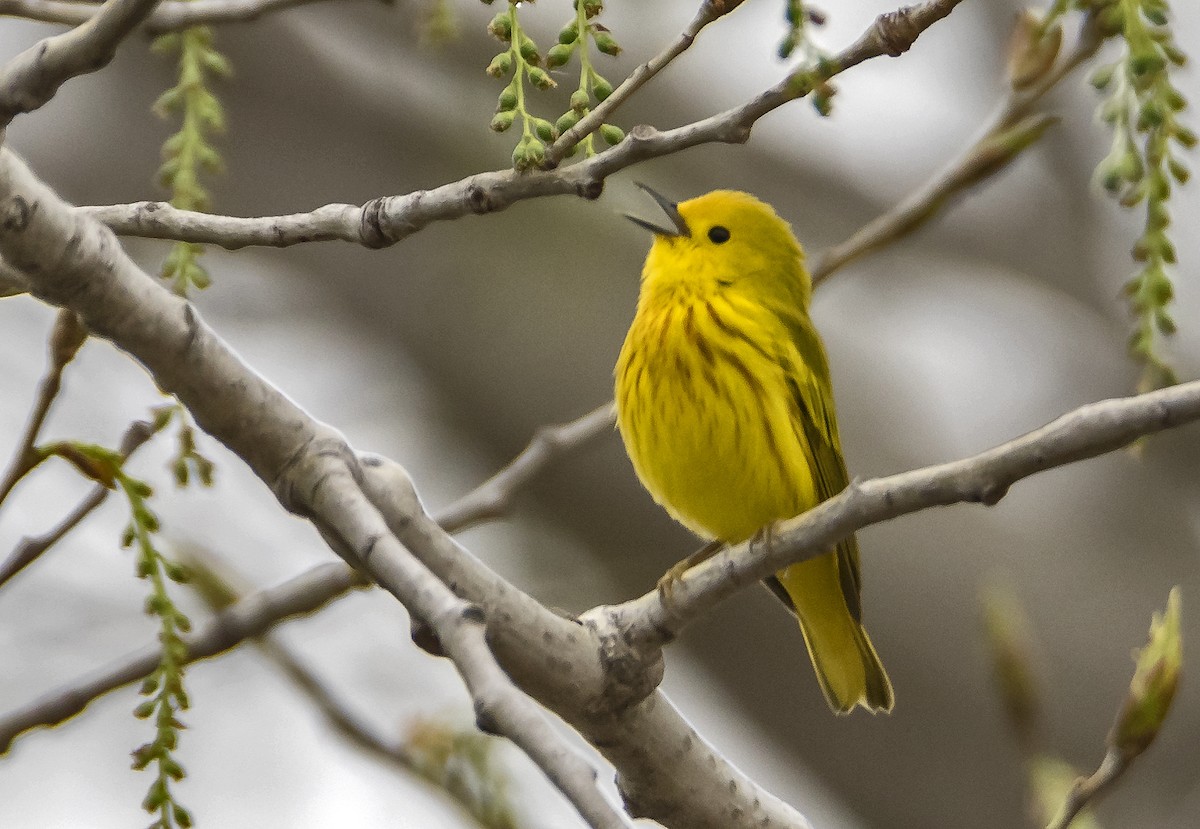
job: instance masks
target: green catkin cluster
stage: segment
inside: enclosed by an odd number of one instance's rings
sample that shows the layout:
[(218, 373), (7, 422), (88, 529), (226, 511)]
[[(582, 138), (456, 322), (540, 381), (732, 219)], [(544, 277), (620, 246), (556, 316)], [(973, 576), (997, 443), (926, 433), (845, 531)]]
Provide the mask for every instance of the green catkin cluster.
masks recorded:
[(798, 53), (803, 63), (793, 76), (793, 81), (811, 89), (810, 101), (817, 113), (823, 116), (831, 115), (833, 98), (837, 88), (827, 79), (835, 73), (830, 56), (810, 38), (813, 27), (823, 25), (825, 17), (814, 9), (807, 7), (803, 0), (785, 0), (785, 20), (788, 26), (788, 31), (778, 49), (779, 58), (786, 59)]
[(1168, 234), (1171, 221), (1169, 205), (1173, 184), (1186, 182), (1191, 173), (1176, 151), (1196, 146), (1196, 134), (1178, 120), (1187, 102), (1171, 80), (1170, 70), (1185, 65), (1186, 57), (1175, 43), (1168, 23), (1169, 9), (1166, 0), (1114, 0), (1095, 10), (1103, 33), (1123, 40), (1122, 56), (1094, 72), (1090, 81), (1105, 97), (1099, 111), (1101, 120), (1110, 127), (1113, 137), (1112, 149), (1096, 168), (1099, 182), (1127, 209), (1144, 205), (1145, 221), (1131, 253), (1141, 267), (1124, 286), (1135, 322), (1129, 345), (1131, 353), (1144, 367), (1140, 386), (1144, 391), (1176, 383), (1175, 374), (1160, 351), (1160, 338), (1175, 333), (1175, 323), (1167, 309), (1173, 299), (1173, 287), (1168, 268), (1176, 263), (1176, 250)]
[[(181, 566), (164, 555), (155, 544), (154, 537), (160, 530), (160, 521), (147, 502), (154, 492), (149, 484), (126, 473), (122, 453), (105, 447), (78, 441), (60, 441), (40, 447), (36, 451), (41, 459), (55, 456), (67, 461), (91, 480), (123, 493), (130, 507), (130, 520), (122, 535), (121, 546), (135, 549), (137, 577), (150, 581), (151, 588), (145, 603), (145, 611), (159, 622), (160, 661), (154, 671), (141, 685), (141, 694), (147, 698), (133, 712), (140, 719), (154, 719), (155, 739), (133, 751), (133, 769), (142, 770), (154, 765), (155, 776), (143, 801), (143, 809), (156, 816), (149, 829), (186, 829), (193, 824), (192, 814), (175, 799), (171, 784), (184, 778), (184, 770), (173, 755), (183, 726), (176, 715), (190, 704), (182, 681), (188, 651), (182, 637), (191, 627), (187, 616), (176, 607), (168, 590), (168, 582), (185, 583), (186, 574)], [(158, 433), (169, 419), (157, 411), (151, 428)]]
[(159, 531), (159, 520), (145, 501), (153, 494), (149, 484), (117, 471), (116, 482), (126, 496), (131, 508), (131, 519), (122, 537), (122, 546), (135, 549), (138, 577), (149, 581), (151, 589), (145, 604), (146, 613), (156, 618), (159, 624), (160, 660), (154, 671), (142, 684), (139, 692), (147, 698), (133, 712), (139, 719), (152, 719), (155, 726), (155, 738), (134, 751), (132, 767), (138, 771), (154, 766), (154, 777), (141, 806), (155, 817), (150, 829), (186, 829), (193, 824), (192, 814), (176, 800), (170, 785), (183, 779), (185, 772), (174, 755), (183, 726), (177, 714), (190, 706), (183, 682), (188, 649), (181, 636), (191, 629), (188, 617), (176, 607), (168, 590), (168, 582), (185, 583), (187, 578), (183, 568), (163, 555), (155, 546), (154, 535)]
[[(498, 13), (488, 25), (488, 32), (509, 47), (494, 57), (485, 72), (498, 79), (510, 79), (498, 97), (497, 108), (489, 127), (497, 132), (505, 132), (520, 118), (522, 134), (512, 154), (513, 165), (518, 171), (540, 166), (545, 160), (546, 148), (590, 111), (591, 107), (607, 98), (612, 92), (612, 86), (591, 64), (588, 42), (600, 52), (616, 56), (621, 50), (607, 28), (594, 20), (604, 8), (601, 0), (575, 0), (575, 17), (559, 32), (558, 41), (543, 58), (536, 44), (521, 27), (517, 11), (520, 4), (511, 0), (506, 9)], [(570, 98), (570, 108), (553, 123), (534, 114), (528, 108), (526, 83), (544, 91), (558, 85), (549, 73), (564, 66), (577, 52), (581, 66), (579, 86)], [(605, 123), (599, 130), (604, 140), (612, 146), (625, 136), (619, 127)], [(579, 143), (587, 155), (595, 154), (592, 139), (590, 135)], [(570, 155), (579, 150), (578, 145), (566, 153)]]
[[(157, 173), (159, 183), (171, 193), (170, 204), (184, 210), (204, 211), (210, 208), (210, 195), (200, 180), (201, 172), (215, 173), (222, 169), (221, 157), (211, 141), (213, 135), (223, 132), (225, 127), (224, 109), (207, 84), (214, 78), (228, 77), (231, 71), (227, 60), (213, 47), (214, 35), (208, 26), (198, 26), (156, 37), (152, 48), (161, 54), (178, 55), (178, 79), (176, 85), (162, 94), (153, 106), (161, 117), (180, 117), (180, 129), (166, 140), (162, 149), (163, 162)], [(202, 290), (212, 282), (199, 260), (204, 250), (202, 245), (180, 241), (174, 245), (163, 266), (160, 276), (171, 283), (176, 294), (186, 296), (191, 289)]]

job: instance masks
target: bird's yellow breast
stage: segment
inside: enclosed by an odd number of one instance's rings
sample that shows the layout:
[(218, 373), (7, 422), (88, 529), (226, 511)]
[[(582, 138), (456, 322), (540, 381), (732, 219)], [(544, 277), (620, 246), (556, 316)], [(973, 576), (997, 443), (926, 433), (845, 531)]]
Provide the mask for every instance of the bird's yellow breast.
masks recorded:
[(701, 536), (733, 542), (744, 540), (772, 521), (791, 517), (817, 504), (809, 454), (788, 377), (807, 370), (773, 316), (738, 298), (679, 291), (660, 296), (644, 294), (616, 366), (616, 396), (619, 426), (632, 463), (649, 492), (671, 515)]

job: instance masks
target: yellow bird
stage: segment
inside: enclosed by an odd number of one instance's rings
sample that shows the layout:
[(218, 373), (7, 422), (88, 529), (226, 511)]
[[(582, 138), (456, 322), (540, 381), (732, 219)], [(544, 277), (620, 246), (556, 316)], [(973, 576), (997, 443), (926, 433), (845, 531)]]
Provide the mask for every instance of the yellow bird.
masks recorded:
[[(829, 367), (823, 344), (809, 316), (811, 284), (802, 249), (788, 225), (770, 206), (744, 192), (715, 191), (677, 205), (642, 184), (671, 220), (666, 227), (632, 216), (627, 217), (656, 235), (644, 266), (637, 310), (614, 371), (619, 430), (637, 474), (654, 499), (691, 531), (714, 542), (739, 543), (836, 495), (849, 484), (837, 429)], [(862, 624), (860, 564), (856, 539), (851, 535), (834, 550), (776, 573), (766, 584), (796, 615), (821, 687), (832, 710), (843, 715), (859, 705), (873, 712), (892, 710), (892, 685)], [(699, 560), (717, 550), (718, 543), (701, 551)]]

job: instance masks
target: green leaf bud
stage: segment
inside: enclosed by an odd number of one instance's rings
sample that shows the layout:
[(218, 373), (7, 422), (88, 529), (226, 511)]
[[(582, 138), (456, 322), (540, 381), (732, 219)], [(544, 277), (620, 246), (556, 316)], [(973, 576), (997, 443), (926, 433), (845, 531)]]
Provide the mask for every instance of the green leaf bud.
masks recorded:
[(557, 138), (558, 134), (555, 130), (554, 126), (547, 120), (535, 117), (533, 120), (535, 132), (542, 141), (548, 142), (552, 142)]
[(512, 58), (511, 53), (506, 51), (496, 55), (485, 70), (485, 73), (495, 78), (500, 78), (509, 74), (512, 69)]
[(778, 48), (778, 55), (780, 59), (786, 59), (790, 57), (798, 44), (798, 39), (795, 32), (789, 32), (780, 44)]
[(1116, 64), (1102, 66), (1093, 72), (1089, 79), (1089, 81), (1094, 88), (1101, 91), (1105, 90), (1111, 83), (1117, 67)]
[(566, 64), (574, 51), (574, 47), (570, 45), (558, 44), (549, 49), (546, 59), (546, 66), (551, 69), (560, 67)]
[(615, 146), (621, 142), (625, 136), (624, 130), (612, 124), (602, 124), (599, 131), (604, 141), (611, 146)]
[(603, 4), (602, 0), (582, 0), (585, 16), (589, 19), (594, 17), (601, 13), (603, 9)]
[(498, 132), (503, 132), (510, 128), (514, 121), (516, 113), (511, 110), (496, 113), (489, 125), (492, 130)]
[(566, 132), (578, 123), (580, 115), (571, 110), (559, 117), (554, 126), (558, 134), (561, 135)]
[(512, 36), (511, 23), (507, 10), (499, 13), (488, 24), (487, 31), (502, 42), (509, 42)]
[(1137, 756), (1151, 744), (1157, 735), (1174, 699), (1182, 663), (1182, 649), (1180, 627), (1180, 599), (1179, 588), (1175, 587), (1170, 592), (1165, 613), (1161, 617), (1155, 613), (1150, 628), (1148, 644), (1137, 654), (1135, 672), (1130, 684), (1129, 693), (1109, 735), (1109, 747), (1127, 760)]
[(569, 23), (565, 25), (558, 35), (558, 43), (564, 45), (569, 45), (577, 42), (579, 35), (578, 25), (576, 20), (572, 19)]
[(513, 110), (517, 107), (518, 98), (514, 83), (510, 83), (499, 95), (497, 105), (497, 112), (503, 112)]
[(536, 66), (540, 63), (541, 57), (536, 45), (529, 37), (522, 36), (519, 52), (523, 60), (532, 66)]
[(608, 98), (613, 92), (613, 87), (607, 80), (595, 73), (593, 79), (592, 92), (598, 102), (602, 102)]
[(578, 88), (570, 97), (570, 106), (573, 111), (580, 115), (584, 114), (587, 111), (590, 100), (586, 91)]
[(543, 70), (535, 66), (531, 66), (528, 70), (528, 76), (531, 82), (539, 89), (545, 90), (557, 86), (556, 82)]
[(1165, 68), (1166, 60), (1156, 49), (1151, 48), (1131, 54), (1130, 69), (1135, 78), (1158, 72)]
[(603, 53), (612, 56), (617, 56), (622, 50), (608, 31), (601, 26), (597, 25), (594, 32), (593, 39), (597, 49)]
[(147, 719), (154, 713), (157, 702), (151, 699), (139, 703), (134, 710), (134, 716), (139, 719)]

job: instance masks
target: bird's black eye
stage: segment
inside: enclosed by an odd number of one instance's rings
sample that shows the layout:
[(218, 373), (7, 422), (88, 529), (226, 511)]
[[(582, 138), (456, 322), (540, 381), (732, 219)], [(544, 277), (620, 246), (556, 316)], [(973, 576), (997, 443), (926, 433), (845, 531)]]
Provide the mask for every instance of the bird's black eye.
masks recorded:
[(722, 244), (730, 239), (731, 234), (729, 230), (722, 226), (713, 226), (708, 232), (708, 237), (714, 244)]

